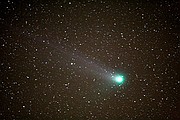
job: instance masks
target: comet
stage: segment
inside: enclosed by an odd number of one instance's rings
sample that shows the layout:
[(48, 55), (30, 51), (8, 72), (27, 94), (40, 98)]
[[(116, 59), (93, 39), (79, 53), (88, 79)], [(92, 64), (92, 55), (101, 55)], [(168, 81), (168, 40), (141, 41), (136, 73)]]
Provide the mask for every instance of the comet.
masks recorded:
[(118, 84), (118, 85), (122, 85), (125, 81), (125, 77), (121, 74), (117, 74), (117, 75), (112, 76), (112, 80)]

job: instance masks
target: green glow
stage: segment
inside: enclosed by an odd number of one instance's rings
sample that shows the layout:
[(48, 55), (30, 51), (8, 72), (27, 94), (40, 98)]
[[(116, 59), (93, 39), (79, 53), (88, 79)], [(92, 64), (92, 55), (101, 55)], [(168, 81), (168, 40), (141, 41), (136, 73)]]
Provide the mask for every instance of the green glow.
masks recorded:
[(113, 75), (113, 80), (120, 85), (124, 83), (125, 79), (123, 75), (115, 75), (114, 77)]

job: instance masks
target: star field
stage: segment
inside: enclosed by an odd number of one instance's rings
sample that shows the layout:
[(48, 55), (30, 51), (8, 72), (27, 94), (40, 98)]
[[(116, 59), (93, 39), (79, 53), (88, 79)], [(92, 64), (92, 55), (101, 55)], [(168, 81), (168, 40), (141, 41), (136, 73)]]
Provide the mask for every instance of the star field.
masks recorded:
[(163, 0), (155, 1), (147, 0), (143, 1), (131, 0), (127, 1), (121, 0), (86, 0), (82, 1), (74, 0), (55, 0), (18, 1), (7, 0), (0, 2), (0, 72), (0, 119), (3, 120), (66, 120), (160, 120), (180, 120), (180, 1), (176, 0)]

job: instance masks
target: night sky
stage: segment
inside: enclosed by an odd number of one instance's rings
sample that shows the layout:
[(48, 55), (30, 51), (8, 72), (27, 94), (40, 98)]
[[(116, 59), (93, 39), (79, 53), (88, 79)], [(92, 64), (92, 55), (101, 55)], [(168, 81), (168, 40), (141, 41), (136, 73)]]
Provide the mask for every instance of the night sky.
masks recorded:
[[(32, 1), (24, 0), (14, 1), (8, 0), (0, 2), (0, 101), (0, 120), (52, 120), (144, 120), (180, 120), (180, 1), (170, 0), (156, 0), (152, 1), (148, 0), (141, 2), (137, 0), (115, 0), (94, 0), (82, 1), (74, 0), (70, 1), (37, 0)], [(121, 76), (118, 83), (115, 79), (117, 76)]]

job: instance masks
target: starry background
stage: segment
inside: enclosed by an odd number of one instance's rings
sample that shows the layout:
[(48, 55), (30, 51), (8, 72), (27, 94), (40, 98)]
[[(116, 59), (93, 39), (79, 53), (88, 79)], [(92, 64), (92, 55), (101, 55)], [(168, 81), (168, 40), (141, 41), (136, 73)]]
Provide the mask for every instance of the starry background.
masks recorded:
[[(170, 0), (172, 1), (151, 1), (147, 0), (141, 1), (136, 0), (132, 1), (119, 0), (113, 1), (92, 0), (84, 1), (67, 0), (61, 1), (44, 0), (28, 1), (23, 0), (18, 2), (16, 1), (9, 0), (0, 2), (0, 58), (1, 64), (0, 75), (0, 119), (5, 120), (20, 119), (24, 120), (49, 119), (95, 120), (93, 119), (104, 120), (120, 120), (180, 120), (180, 57), (180, 1)], [(120, 86), (112, 81), (111, 75), (122, 73), (126, 78), (124, 84)]]

